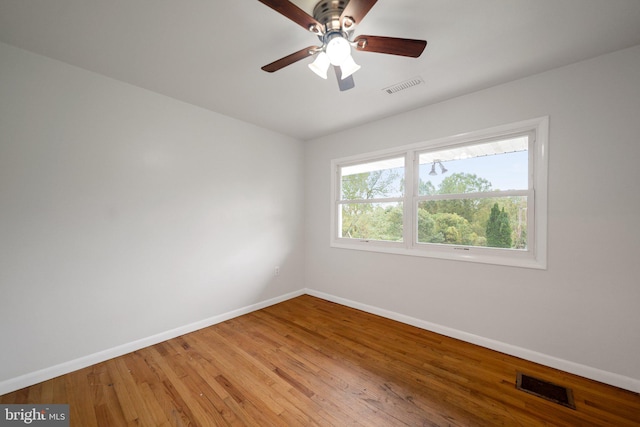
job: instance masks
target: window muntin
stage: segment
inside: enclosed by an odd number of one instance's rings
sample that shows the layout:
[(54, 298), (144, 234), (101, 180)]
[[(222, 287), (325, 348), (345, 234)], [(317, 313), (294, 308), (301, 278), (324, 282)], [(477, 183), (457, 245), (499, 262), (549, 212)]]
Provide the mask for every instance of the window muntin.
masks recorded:
[[(332, 184), (331, 247), (343, 248), (534, 268), (546, 269), (547, 183), (549, 118), (543, 117), (512, 124), (382, 151), (332, 160)], [(343, 191), (343, 184), (350, 175), (384, 171), (389, 174), (397, 168), (402, 172), (385, 191)], [(377, 211), (376, 222), (365, 216), (370, 227), (364, 231), (364, 226), (356, 233), (344, 217), (350, 211)], [(509, 217), (511, 244), (504, 233), (487, 237), (487, 230)], [(465, 218), (463, 207), (475, 209), (476, 220), (465, 223), (452, 214)], [(495, 204), (493, 226), (488, 227), (492, 209)], [(400, 229), (400, 212), (402, 212), (402, 229)], [(470, 184), (468, 175), (475, 175)], [(437, 176), (429, 175), (433, 168)], [(438, 219), (432, 215), (442, 213)], [(448, 171), (442, 174), (441, 166)]]

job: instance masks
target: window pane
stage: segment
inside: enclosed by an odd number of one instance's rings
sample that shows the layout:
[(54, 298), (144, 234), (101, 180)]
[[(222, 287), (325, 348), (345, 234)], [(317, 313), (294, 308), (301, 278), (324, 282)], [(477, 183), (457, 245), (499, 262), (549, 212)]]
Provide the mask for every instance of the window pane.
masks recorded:
[(528, 189), (528, 136), (520, 137), (446, 149), (437, 151), (421, 153), (419, 157), (419, 195), (448, 194), (455, 194), (501, 190), (521, 190)]
[(404, 197), (404, 157), (397, 158), (365, 163), (341, 168), (341, 200), (358, 200), (393, 197)]
[(401, 242), (403, 239), (403, 203), (365, 203), (345, 204), (341, 205), (341, 224), (340, 237), (347, 238), (374, 240), (392, 241)]
[(423, 201), (418, 204), (418, 242), (456, 245), (521, 249), (527, 249), (527, 196), (517, 197), (481, 198), (438, 200)]

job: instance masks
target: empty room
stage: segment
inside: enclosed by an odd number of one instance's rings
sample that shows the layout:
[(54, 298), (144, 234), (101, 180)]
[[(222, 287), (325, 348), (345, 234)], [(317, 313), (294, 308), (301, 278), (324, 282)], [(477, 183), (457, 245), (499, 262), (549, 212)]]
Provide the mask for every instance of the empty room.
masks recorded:
[(0, 425), (80, 426), (640, 426), (640, 2), (634, 0), (189, 0), (0, 0)]

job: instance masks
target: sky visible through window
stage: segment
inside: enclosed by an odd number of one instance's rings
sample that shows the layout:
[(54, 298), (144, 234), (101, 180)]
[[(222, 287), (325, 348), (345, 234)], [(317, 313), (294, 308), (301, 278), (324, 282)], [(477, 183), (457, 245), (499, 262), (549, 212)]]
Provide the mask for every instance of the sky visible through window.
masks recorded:
[(441, 173), (440, 165), (436, 164), (436, 169), (437, 175), (428, 175), (432, 167), (431, 163), (420, 165), (420, 180), (424, 182), (430, 181), (436, 189), (446, 177), (456, 173), (474, 174), (491, 182), (492, 186), (492, 190), (522, 190), (528, 188), (528, 151), (517, 152), (485, 156), (459, 160), (443, 161), (442, 164), (447, 170), (446, 174)]
[[(425, 183), (430, 182), (435, 190), (439, 189), (443, 180), (455, 174), (475, 175), (490, 182), (492, 191), (523, 190), (528, 189), (528, 150), (510, 151), (451, 160), (436, 160), (439, 158), (451, 156), (451, 151), (433, 152), (420, 156), (419, 175), (420, 181)], [(386, 197), (403, 197), (402, 182), (404, 178), (404, 158), (398, 157), (378, 161), (370, 162), (344, 167), (342, 171), (343, 180), (348, 176), (376, 171), (382, 172), (384, 177), (391, 175), (396, 179), (386, 187)], [(430, 175), (433, 163), (431, 159), (436, 159), (435, 170), (437, 175)], [(442, 173), (440, 163), (447, 171)]]

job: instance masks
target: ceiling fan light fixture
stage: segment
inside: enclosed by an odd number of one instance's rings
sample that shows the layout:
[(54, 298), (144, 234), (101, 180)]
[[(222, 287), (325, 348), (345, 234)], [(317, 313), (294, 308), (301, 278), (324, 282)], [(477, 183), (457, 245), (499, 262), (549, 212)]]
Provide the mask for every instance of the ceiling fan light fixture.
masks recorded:
[(340, 67), (341, 69), (341, 79), (343, 80), (350, 76), (361, 68), (361, 66), (357, 64), (354, 60), (350, 54), (342, 63)]
[(352, 89), (354, 85), (352, 74), (361, 68), (353, 59), (351, 55), (352, 48), (362, 51), (417, 58), (421, 55), (427, 44), (426, 40), (421, 40), (393, 37), (362, 35), (353, 38), (353, 32), (378, 0), (316, 0), (312, 16), (293, 2), (296, 0), (258, 0), (263, 4), (314, 34), (322, 41), (322, 46), (310, 46), (288, 55), (262, 67), (263, 71), (272, 73), (314, 55), (318, 55), (309, 68), (322, 78), (327, 79), (328, 69), (332, 64), (338, 78), (338, 85), (341, 91)]
[(327, 79), (327, 72), (330, 65), (330, 61), (328, 55), (322, 50), (317, 56), (315, 60), (310, 64), (308, 66), (313, 72), (323, 79)]
[(347, 39), (341, 36), (337, 36), (330, 39), (326, 47), (326, 53), (328, 56), (330, 63), (335, 66), (341, 66), (343, 62), (349, 58), (351, 53), (351, 46)]

